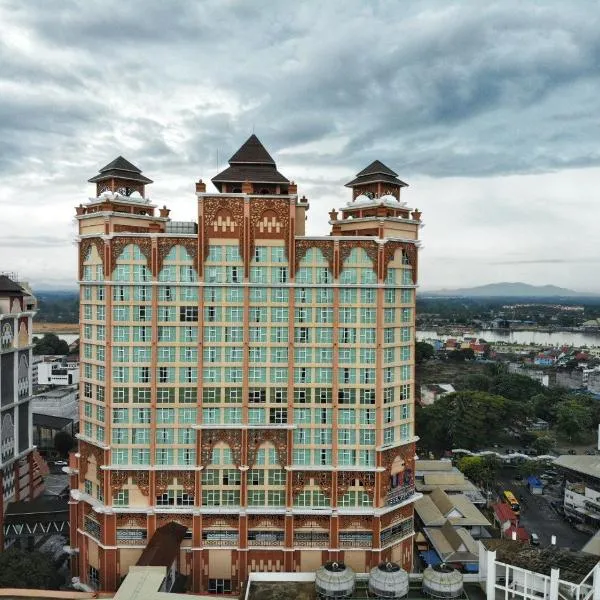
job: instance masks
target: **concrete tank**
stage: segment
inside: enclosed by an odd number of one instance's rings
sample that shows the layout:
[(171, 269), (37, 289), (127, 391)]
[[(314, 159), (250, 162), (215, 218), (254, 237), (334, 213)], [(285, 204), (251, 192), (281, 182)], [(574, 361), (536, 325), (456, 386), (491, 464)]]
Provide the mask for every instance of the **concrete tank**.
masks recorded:
[(428, 566), (423, 573), (422, 590), (424, 594), (430, 597), (447, 599), (460, 597), (463, 593), (463, 577), (460, 572), (442, 563), (435, 566)]
[(371, 570), (368, 585), (369, 593), (378, 598), (388, 598), (395, 599), (404, 597), (408, 594), (409, 588), (409, 578), (408, 573), (395, 563), (389, 562), (384, 562)]
[(353, 594), (355, 586), (355, 575), (354, 571), (342, 562), (328, 562), (317, 570), (316, 574), (315, 585), (317, 594), (320, 598), (327, 599), (347, 598)]

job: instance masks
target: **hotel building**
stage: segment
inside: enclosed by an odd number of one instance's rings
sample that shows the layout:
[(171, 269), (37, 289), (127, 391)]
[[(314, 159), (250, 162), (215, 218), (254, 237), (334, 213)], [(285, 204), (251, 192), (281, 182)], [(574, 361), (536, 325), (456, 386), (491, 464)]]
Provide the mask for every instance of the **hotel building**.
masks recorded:
[(342, 209), (329, 212), (330, 235), (312, 236), (304, 232), (309, 200), (298, 196), (296, 184), (281, 174), (269, 153), (253, 134), (230, 160), (228, 168), (211, 179), (217, 191), (208, 191), (201, 179), (196, 185), (198, 223), (172, 222), (167, 208), (152, 204), (145, 193), (150, 180), (121, 156), (93, 176), (95, 196), (78, 207), (81, 346), (81, 402), (79, 452), (70, 458), (72, 574), (103, 590), (114, 590), (158, 529), (176, 522), (187, 529), (174, 567), (189, 578), (189, 588), (195, 592), (237, 593), (251, 572), (314, 570), (327, 560), (343, 560), (359, 572), (391, 559), (412, 570), (414, 479), (414, 331), (419, 211), (408, 209), (400, 194), (406, 184), (379, 160), (372, 163), (347, 184), (349, 196)]

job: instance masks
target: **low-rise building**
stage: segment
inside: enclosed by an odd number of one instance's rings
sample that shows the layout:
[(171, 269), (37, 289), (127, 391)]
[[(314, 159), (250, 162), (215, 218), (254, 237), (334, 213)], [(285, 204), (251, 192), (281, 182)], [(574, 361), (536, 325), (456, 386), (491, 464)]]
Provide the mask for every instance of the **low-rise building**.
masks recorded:
[(420, 459), (415, 462), (415, 487), (418, 492), (424, 494), (432, 493), (436, 489), (440, 489), (450, 495), (457, 494), (462, 494), (471, 502), (475, 505), (483, 507), (486, 503), (486, 499), (478, 488), (472, 482), (465, 478), (464, 474), (458, 469), (448, 460), (434, 460)]
[(433, 404), (442, 397), (455, 392), (456, 390), (452, 384), (446, 383), (448, 384), (424, 384), (420, 386), (421, 398), (421, 404), (425, 406)]
[(36, 375), (34, 383), (38, 385), (71, 385), (78, 384), (79, 380), (79, 363), (77, 357), (67, 356), (62, 357), (50, 356), (44, 356), (42, 361), (36, 361)]
[(79, 390), (78, 385), (72, 385), (68, 386), (62, 386), (45, 390), (32, 397), (32, 411), (37, 414), (40, 414), (71, 419), (75, 423), (79, 423), (79, 403), (78, 405)]
[(415, 502), (415, 510), (423, 527), (442, 527), (446, 522), (450, 522), (452, 526), (465, 528), (474, 538), (487, 537), (487, 532), (485, 528), (491, 525), (489, 521), (467, 497), (462, 494), (454, 494), (450, 495), (438, 488)]
[(565, 515), (576, 520), (600, 528), (600, 456), (594, 455), (562, 455), (555, 460), (554, 465), (565, 477), (566, 481), (564, 491), (564, 507)]

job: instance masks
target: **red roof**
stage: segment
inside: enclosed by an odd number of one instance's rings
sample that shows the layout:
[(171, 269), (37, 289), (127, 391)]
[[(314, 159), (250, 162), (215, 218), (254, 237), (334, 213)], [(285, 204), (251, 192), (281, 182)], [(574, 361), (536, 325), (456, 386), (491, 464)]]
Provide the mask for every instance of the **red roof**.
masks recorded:
[(504, 531), (502, 535), (506, 539), (512, 539), (512, 535), (515, 530), (516, 532), (516, 537), (517, 541), (524, 542), (529, 542), (529, 535), (524, 527), (516, 527), (512, 525)]
[(517, 523), (517, 518), (515, 514), (511, 508), (507, 504), (503, 503), (498, 503), (493, 505), (492, 506), (493, 510), (497, 520), (501, 523), (504, 523), (509, 521), (512, 523)]

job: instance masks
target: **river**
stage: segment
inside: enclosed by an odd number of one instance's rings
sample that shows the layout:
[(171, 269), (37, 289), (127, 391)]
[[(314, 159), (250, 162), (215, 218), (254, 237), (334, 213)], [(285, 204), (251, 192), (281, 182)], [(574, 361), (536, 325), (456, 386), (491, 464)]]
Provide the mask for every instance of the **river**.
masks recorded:
[(429, 339), (445, 340), (451, 337), (461, 339), (465, 336), (481, 338), (489, 342), (502, 342), (520, 344), (533, 344), (537, 345), (559, 347), (564, 345), (577, 347), (588, 346), (600, 346), (600, 333), (591, 333), (560, 331), (550, 333), (532, 330), (507, 331), (501, 330), (471, 330), (461, 335), (438, 334), (435, 330), (421, 330), (416, 333), (417, 340), (422, 341)]

